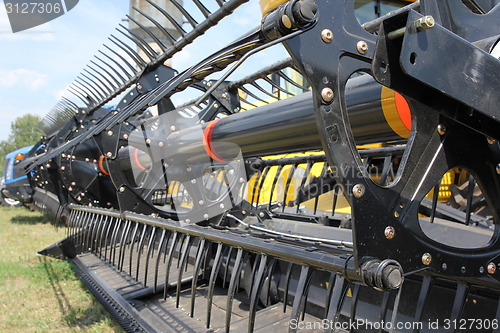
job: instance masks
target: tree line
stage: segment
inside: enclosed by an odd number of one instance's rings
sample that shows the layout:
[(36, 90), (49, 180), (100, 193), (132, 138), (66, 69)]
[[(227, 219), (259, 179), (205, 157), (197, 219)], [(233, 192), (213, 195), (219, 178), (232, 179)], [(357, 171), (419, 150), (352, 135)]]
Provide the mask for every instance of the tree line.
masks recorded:
[(38, 115), (27, 114), (15, 119), (11, 124), (11, 132), (7, 140), (0, 141), (0, 170), (2, 174), (5, 166), (5, 155), (15, 150), (28, 146), (33, 145), (40, 140), (44, 133), (39, 127), (41, 119)]

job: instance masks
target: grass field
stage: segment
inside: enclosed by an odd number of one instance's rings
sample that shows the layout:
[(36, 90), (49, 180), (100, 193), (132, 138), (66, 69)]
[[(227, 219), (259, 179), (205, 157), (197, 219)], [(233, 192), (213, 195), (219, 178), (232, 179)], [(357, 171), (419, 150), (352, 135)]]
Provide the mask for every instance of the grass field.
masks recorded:
[(108, 315), (104, 309), (76, 277), (70, 263), (37, 256), (36, 252), (64, 238), (65, 234), (64, 228), (57, 228), (53, 225), (40, 213), (30, 211), (24, 208), (12, 208), (0, 207), (0, 332), (118, 332), (122, 332), (121, 328)]

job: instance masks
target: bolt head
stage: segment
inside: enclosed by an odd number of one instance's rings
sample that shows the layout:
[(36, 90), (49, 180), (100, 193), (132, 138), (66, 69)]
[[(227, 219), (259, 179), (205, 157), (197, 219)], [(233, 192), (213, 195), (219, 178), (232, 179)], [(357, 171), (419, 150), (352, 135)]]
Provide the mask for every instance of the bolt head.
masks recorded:
[(204, 201), (203, 200), (199, 200), (199, 205), (204, 205)]
[(142, 85), (138, 84), (137, 87), (138, 90), (141, 90), (142, 89)]
[(163, 147), (164, 143), (160, 141), (159, 143), (159, 147)]
[(187, 167), (186, 171), (187, 169), (187, 172), (191, 172), (192, 168), (191, 170), (191, 167)]
[(81, 201), (82, 200), (81, 197), (77, 197), (77, 201)]
[(352, 190), (353, 194), (356, 198), (360, 198), (364, 195), (365, 191), (365, 186), (362, 184), (358, 184), (354, 185)]
[(357, 46), (357, 51), (361, 54), (366, 54), (368, 50), (368, 44), (364, 41), (360, 40), (362, 41), (358, 41)]
[(422, 263), (427, 266), (431, 264), (432, 259), (431, 255), (428, 253), (424, 253), (422, 256)]
[(497, 174), (500, 174), (500, 164), (497, 164), (496, 169)]
[(260, 212), (259, 215), (259, 217), (264, 218), (265, 216), (266, 215), (262, 212)]
[(439, 124), (437, 128), (437, 130), (440, 135), (444, 135), (446, 133), (446, 129), (447, 130), (445, 125), (443, 124)]
[(284, 26), (288, 29), (290, 29), (292, 27), (292, 23), (290, 19), (287, 15), (283, 15), (281, 18), (281, 20)]
[(203, 216), (206, 221), (209, 217), (209, 215), (208, 214), (204, 214), (204, 216)]
[(321, 36), (322, 40), (326, 43), (329, 43), (333, 41), (333, 35), (332, 31), (328, 29), (324, 29), (323, 31), (322, 29)]
[(111, 130), (107, 132), (108, 136), (113, 136), (113, 132)]
[(125, 186), (124, 188), (123, 186), (119, 188), (119, 192), (121, 192), (121, 193), (125, 192)]
[(85, 162), (89, 162), (90, 161), (89, 158), (85, 158)]
[(65, 166), (61, 166), (60, 168), (63, 172), (65, 170)]
[(491, 261), (488, 265), (487, 270), (489, 274), (494, 274), (496, 271), (496, 264), (492, 262)]
[(196, 179), (192, 179), (191, 182), (192, 184), (196, 184)]
[(387, 226), (385, 229), (384, 233), (386, 238), (390, 240), (394, 238), (395, 234), (395, 229), (391, 226)]
[(333, 100), (334, 96), (333, 90), (330, 88), (327, 87), (322, 89), (321, 94), (323, 101), (329, 103)]
[(127, 140), (129, 138), (128, 134), (124, 134), (123, 137), (123, 139)]
[(244, 183), (245, 182), (244, 178), (240, 178), (239, 181), (240, 183)]
[(186, 219), (185, 222), (189, 224), (191, 222), (190, 219)]
[(435, 21), (433, 17), (429, 15), (422, 17), (416, 21), (416, 26), (418, 30), (426, 30), (431, 28), (434, 27), (435, 23)]
[(223, 93), (221, 97), (225, 99), (228, 98), (228, 97), (227, 93)]
[(111, 152), (107, 152), (106, 156), (109, 158), (113, 157), (112, 156), (112, 153)]
[(147, 145), (151, 144), (152, 140), (151, 142), (151, 139), (147, 138), (149, 139), (146, 139), (145, 143), (146, 141), (146, 144), (149, 144)]
[(223, 203), (221, 203), (220, 206), (221, 209), (224, 209), (225, 207)]

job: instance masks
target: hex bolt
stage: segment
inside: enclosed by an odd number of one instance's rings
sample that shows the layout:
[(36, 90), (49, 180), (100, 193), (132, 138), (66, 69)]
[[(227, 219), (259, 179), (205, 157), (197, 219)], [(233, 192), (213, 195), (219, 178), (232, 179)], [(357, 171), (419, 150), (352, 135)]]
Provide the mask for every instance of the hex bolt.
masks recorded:
[(422, 17), (414, 21), (415, 28), (419, 31), (421, 31), (429, 29), (435, 26), (435, 22), (434, 18), (430, 15), (428, 15), (423, 17)]
[(121, 193), (125, 192), (125, 186), (124, 188), (123, 186), (119, 188), (119, 192), (121, 192)]
[(356, 198), (360, 198), (364, 195), (365, 191), (365, 186), (362, 184), (358, 184), (354, 185), (352, 190), (353, 194)]
[(496, 267), (495, 263), (491, 262), (488, 265), (487, 270), (489, 274), (494, 274), (496, 271)]
[(360, 54), (366, 54), (368, 50), (368, 45), (365, 41), (361, 40), (359, 40), (356, 46), (357, 50)]
[(322, 40), (326, 43), (329, 43), (333, 41), (333, 35), (332, 31), (328, 29), (324, 29), (323, 31), (322, 29), (321, 36)]
[(107, 132), (108, 136), (113, 136), (113, 132), (111, 130)]
[(387, 226), (385, 229), (384, 233), (386, 238), (390, 240), (394, 238), (395, 234), (395, 229), (391, 226)]
[(444, 135), (446, 133), (446, 129), (447, 130), (445, 125), (443, 124), (439, 124), (437, 128), (437, 130), (440, 135)]
[(284, 26), (288, 29), (290, 29), (292, 27), (292, 23), (290, 19), (287, 15), (283, 15), (281, 18), (281, 20)]
[(331, 88), (325, 87), (327, 88), (323, 88), (321, 92), (321, 95), (324, 102), (329, 103), (332, 101), (334, 96), (333, 91)]
[(424, 253), (422, 256), (422, 263), (427, 266), (431, 264), (432, 259), (431, 255), (428, 253)]

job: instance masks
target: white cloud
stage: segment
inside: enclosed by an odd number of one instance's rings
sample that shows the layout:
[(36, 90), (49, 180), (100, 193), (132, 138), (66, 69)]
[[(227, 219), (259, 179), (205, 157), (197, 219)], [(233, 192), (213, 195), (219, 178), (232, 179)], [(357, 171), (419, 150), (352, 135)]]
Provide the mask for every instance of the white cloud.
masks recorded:
[(23, 41), (27, 40), (34, 41), (52, 41), (55, 39), (52, 31), (50, 23), (46, 23), (41, 26), (38, 26), (25, 31), (14, 33), (12, 31), (8, 17), (4, 6), (0, 4), (0, 41)]
[(48, 77), (44, 74), (40, 73), (36, 71), (25, 69), (18, 69), (8, 70), (0, 69), (0, 87), (11, 87), (21, 85), (28, 88), (32, 90), (36, 90), (44, 86), (47, 82)]

